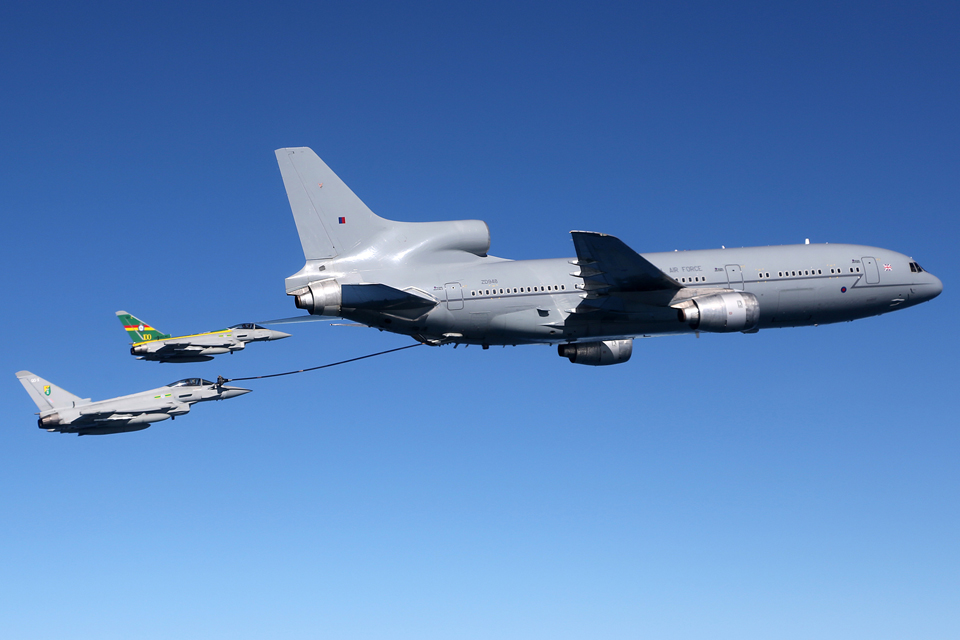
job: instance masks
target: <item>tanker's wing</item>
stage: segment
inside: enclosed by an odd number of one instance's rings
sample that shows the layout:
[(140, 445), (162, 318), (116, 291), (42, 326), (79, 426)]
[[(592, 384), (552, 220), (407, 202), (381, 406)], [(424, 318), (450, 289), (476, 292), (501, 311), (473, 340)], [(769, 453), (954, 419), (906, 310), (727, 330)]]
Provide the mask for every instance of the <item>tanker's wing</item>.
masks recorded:
[(578, 258), (574, 262), (580, 270), (572, 274), (583, 279), (583, 284), (577, 286), (587, 293), (587, 298), (615, 295), (619, 293), (666, 292), (675, 292), (684, 287), (633, 250), (619, 239), (613, 236), (594, 232), (571, 231)]

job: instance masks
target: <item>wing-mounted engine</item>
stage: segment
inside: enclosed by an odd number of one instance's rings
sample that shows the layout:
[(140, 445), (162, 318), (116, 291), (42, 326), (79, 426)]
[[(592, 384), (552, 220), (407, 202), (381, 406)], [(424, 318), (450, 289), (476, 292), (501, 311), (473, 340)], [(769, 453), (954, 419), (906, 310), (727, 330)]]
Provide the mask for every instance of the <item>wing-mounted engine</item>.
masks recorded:
[(562, 357), (567, 357), (572, 363), (596, 366), (602, 366), (622, 363), (628, 361), (632, 354), (633, 339), (622, 339), (580, 343), (562, 344), (558, 345), (558, 354)]
[(724, 292), (693, 298), (685, 302), (678, 310), (678, 318), (680, 322), (687, 323), (692, 329), (709, 332), (720, 332), (751, 331), (757, 327), (760, 315), (759, 302), (754, 294), (746, 292)]
[(295, 303), (298, 308), (306, 310), (313, 315), (342, 316), (345, 310), (360, 310), (394, 314), (404, 316), (419, 316), (438, 304), (438, 300), (410, 291), (404, 291), (382, 284), (341, 284), (332, 279), (313, 282), (292, 293), (295, 297)]

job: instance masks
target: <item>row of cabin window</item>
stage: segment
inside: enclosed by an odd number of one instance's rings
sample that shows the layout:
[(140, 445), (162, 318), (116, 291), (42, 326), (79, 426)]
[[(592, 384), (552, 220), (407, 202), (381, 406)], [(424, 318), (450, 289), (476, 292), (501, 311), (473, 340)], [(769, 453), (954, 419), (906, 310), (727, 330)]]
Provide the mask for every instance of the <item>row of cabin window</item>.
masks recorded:
[[(549, 285), (545, 286), (541, 285), (538, 287), (527, 287), (524, 291), (524, 287), (514, 288), (499, 289), (499, 294), (518, 293), (544, 291), (556, 291), (565, 290), (565, 285)], [(494, 295), (498, 295), (498, 289), (486, 290), (471, 290), (471, 296), (482, 295)]]
[(706, 282), (706, 278), (699, 276), (692, 277), (681, 277), (680, 280), (681, 283), (696, 282)]
[[(821, 269), (809, 270), (781, 271), (777, 272), (778, 277), (790, 277), (816, 275), (823, 275), (823, 270)], [(830, 274), (838, 275), (842, 273), (842, 269), (838, 268), (830, 268)], [(770, 272), (759, 272), (758, 275), (761, 278), (770, 278), (771, 276)], [(849, 267), (849, 273), (860, 273), (860, 267)]]

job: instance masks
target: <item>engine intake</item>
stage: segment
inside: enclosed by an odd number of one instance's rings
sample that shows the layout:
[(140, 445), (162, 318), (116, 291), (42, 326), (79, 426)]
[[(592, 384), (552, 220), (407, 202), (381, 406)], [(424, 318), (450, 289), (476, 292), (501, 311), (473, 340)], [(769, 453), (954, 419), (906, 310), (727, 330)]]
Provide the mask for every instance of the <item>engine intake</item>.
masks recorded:
[(594, 366), (602, 366), (622, 363), (628, 361), (632, 354), (633, 339), (623, 339), (581, 343), (562, 344), (558, 345), (558, 354), (562, 357), (567, 357), (573, 363)]
[(339, 316), (342, 303), (342, 294), (340, 285), (333, 279), (310, 282), (307, 286), (295, 293), (295, 304), (297, 308), (306, 310), (313, 315)]
[(724, 332), (749, 331), (757, 327), (759, 320), (759, 303), (755, 295), (745, 292), (725, 292), (692, 299), (693, 304), (679, 309), (678, 314), (679, 321), (689, 324), (692, 329), (709, 332)]

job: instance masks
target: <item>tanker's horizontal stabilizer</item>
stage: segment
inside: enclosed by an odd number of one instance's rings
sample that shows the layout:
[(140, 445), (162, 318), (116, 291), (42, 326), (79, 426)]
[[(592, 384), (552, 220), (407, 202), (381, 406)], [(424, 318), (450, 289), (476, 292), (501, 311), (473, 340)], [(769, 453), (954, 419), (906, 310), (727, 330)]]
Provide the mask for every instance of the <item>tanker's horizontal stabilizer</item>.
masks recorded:
[(356, 285), (341, 285), (342, 293), (342, 306), (347, 308), (380, 311), (405, 311), (431, 308), (437, 305), (437, 301), (429, 298), (404, 291), (382, 284), (358, 284)]

